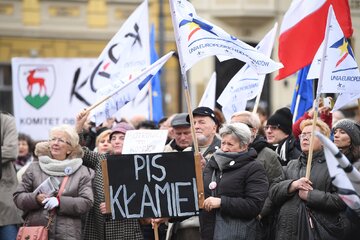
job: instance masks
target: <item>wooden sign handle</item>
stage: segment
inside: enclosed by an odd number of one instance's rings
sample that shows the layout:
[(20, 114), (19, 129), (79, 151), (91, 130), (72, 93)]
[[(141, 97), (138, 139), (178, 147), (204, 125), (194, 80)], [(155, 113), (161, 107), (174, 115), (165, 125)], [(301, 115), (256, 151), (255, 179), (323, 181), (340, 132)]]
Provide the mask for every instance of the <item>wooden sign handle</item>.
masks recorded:
[(158, 223), (154, 223), (153, 226), (153, 228), (155, 240), (159, 240), (158, 225), (159, 227)]
[(109, 182), (108, 169), (107, 164), (107, 160), (105, 159), (101, 161), (102, 173), (103, 177), (104, 191), (105, 198), (106, 210), (107, 213), (111, 213), (110, 202)]
[(198, 199), (199, 209), (201, 209), (203, 208), (204, 200), (205, 200), (204, 193), (204, 187), (202, 171), (201, 166), (201, 159), (202, 157), (200, 152), (196, 152), (198, 153), (194, 153), (195, 166), (196, 180), (197, 187)]

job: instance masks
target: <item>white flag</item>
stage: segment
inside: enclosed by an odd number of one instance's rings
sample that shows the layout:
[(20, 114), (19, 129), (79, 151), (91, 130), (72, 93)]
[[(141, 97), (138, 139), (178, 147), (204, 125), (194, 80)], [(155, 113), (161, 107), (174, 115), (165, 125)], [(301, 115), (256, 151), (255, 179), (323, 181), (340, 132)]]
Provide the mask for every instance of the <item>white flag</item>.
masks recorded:
[(275, 62), (249, 45), (243, 42), (211, 23), (197, 16), (194, 7), (186, 0), (170, 0), (171, 11), (173, 23), (180, 59), (181, 67), (186, 71), (190, 69), (195, 63), (205, 57), (215, 55), (223, 55), (238, 59), (250, 64), (251, 67), (254, 68), (257, 73), (262, 74), (273, 72), (283, 67), (283, 64)]
[[(249, 64), (245, 64), (233, 78), (229, 82), (217, 100), (218, 103), (227, 109), (225, 115), (231, 115), (236, 112), (245, 110), (246, 102), (254, 98), (261, 93), (264, 82), (266, 75), (264, 74), (257, 74), (255, 70), (251, 68)], [(278, 23), (275, 23), (274, 27), (269, 31), (256, 47), (260, 52), (267, 56), (270, 56), (272, 51), (276, 35)], [(226, 106), (228, 105), (233, 105), (230, 107)]]
[(112, 116), (127, 103), (135, 98), (141, 90), (152, 78), (162, 67), (173, 54), (174, 52), (172, 51), (167, 54), (145, 69), (136, 75), (136, 72), (133, 79), (129, 81), (119, 80), (114, 80), (111, 84), (99, 89), (97, 93), (101, 96), (105, 97), (112, 96), (107, 100), (102, 104), (101, 111), (97, 111), (95, 114), (95, 121), (97, 126)]
[[(146, 67), (150, 65), (150, 51), (149, 34), (148, 11), (148, 0), (145, 0), (128, 18), (103, 50), (98, 59), (96, 66), (91, 75), (91, 87), (94, 92), (115, 79), (133, 79), (133, 74), (139, 72)], [(135, 100), (130, 103), (130, 107), (126, 107), (125, 113), (119, 112), (120, 117), (125, 116), (130, 117), (141, 112), (146, 116), (148, 116), (149, 102), (147, 96), (148, 89), (144, 88)], [(97, 96), (97, 100), (100, 100), (100, 96)]]
[(360, 99), (360, 93), (340, 93), (337, 97), (336, 101), (332, 110), (332, 112), (333, 112), (341, 108), (347, 104), (357, 100), (358, 99)]
[(110, 79), (128, 77), (130, 78), (133, 73), (137, 71), (140, 72), (145, 67), (150, 65), (149, 42), (148, 6), (148, 1), (145, 0), (129, 17), (103, 50), (98, 59), (97, 67), (95, 69), (92, 74), (95, 79)]
[(204, 106), (205, 107), (210, 107), (213, 111), (215, 107), (215, 103), (216, 85), (216, 72), (214, 72), (211, 77), (206, 88), (202, 97), (199, 103), (198, 107)]
[(321, 64), (324, 55), (325, 59), (322, 79), (319, 80), (318, 93), (360, 93), (360, 73), (353, 52), (349, 43), (345, 37), (336, 18), (335, 14), (331, 5), (330, 5), (329, 9), (327, 29), (326, 30), (328, 37), (327, 41), (323, 41), (316, 54), (310, 68), (307, 79), (311, 79), (320, 78)]
[[(360, 174), (357, 169), (353, 167), (346, 157), (341, 153), (339, 151), (335, 144), (326, 137), (316, 130), (315, 134), (320, 140), (323, 144), (326, 161), (328, 168), (330, 177), (331, 177), (333, 185), (337, 187), (337, 191), (339, 195), (342, 199), (350, 208), (354, 210), (359, 214), (360, 212), (360, 199), (358, 194), (360, 193)], [(352, 170), (345, 173), (344, 168), (349, 169), (349, 165)]]

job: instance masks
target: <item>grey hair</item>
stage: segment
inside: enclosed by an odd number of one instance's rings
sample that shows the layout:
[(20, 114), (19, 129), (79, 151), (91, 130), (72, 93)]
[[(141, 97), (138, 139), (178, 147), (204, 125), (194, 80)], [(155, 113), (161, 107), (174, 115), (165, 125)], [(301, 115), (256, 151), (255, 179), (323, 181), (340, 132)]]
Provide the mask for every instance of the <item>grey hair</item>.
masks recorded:
[(225, 136), (226, 135), (231, 135), (235, 137), (239, 140), (241, 146), (248, 145), (251, 141), (251, 132), (249, 128), (246, 124), (242, 123), (232, 123), (230, 124), (226, 124), (220, 129), (219, 133), (221, 137)]
[(72, 147), (77, 147), (75, 146), (79, 145), (79, 138), (78, 134), (75, 129), (75, 128), (69, 125), (65, 124), (57, 126), (56, 126), (51, 129), (50, 132), (50, 138), (51, 138), (53, 133), (56, 132), (63, 132), (67, 135), (69, 139), (68, 139)]
[(251, 126), (252, 127), (258, 129), (261, 127), (261, 122), (259, 117), (257, 113), (255, 113), (247, 111), (240, 111), (235, 113), (231, 116), (231, 120), (232, 119), (236, 117), (246, 117), (247, 119), (246, 123), (245, 121), (244, 123)]

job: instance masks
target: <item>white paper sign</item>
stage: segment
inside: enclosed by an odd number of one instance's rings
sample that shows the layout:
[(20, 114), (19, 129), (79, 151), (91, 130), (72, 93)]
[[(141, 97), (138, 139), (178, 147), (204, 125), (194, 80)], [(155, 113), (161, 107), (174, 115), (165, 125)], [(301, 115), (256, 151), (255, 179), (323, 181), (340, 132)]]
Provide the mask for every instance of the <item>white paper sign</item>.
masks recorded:
[(163, 152), (167, 138), (168, 134), (168, 130), (131, 130), (126, 132), (124, 143), (122, 151), (122, 154), (149, 153)]

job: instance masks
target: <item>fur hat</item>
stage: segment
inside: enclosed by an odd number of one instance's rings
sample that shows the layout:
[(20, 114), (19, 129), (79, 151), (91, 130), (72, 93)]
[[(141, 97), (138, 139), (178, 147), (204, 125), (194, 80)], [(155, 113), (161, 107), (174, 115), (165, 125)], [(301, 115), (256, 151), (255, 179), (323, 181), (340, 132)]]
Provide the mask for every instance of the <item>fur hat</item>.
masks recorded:
[(271, 115), (267, 121), (267, 125), (272, 125), (277, 126), (285, 133), (290, 135), (292, 132), (292, 120), (293, 116), (289, 108), (284, 107), (279, 109), (272, 115)]
[(348, 119), (342, 119), (337, 122), (333, 128), (333, 132), (334, 131), (339, 128), (345, 131), (349, 136), (351, 140), (351, 144), (358, 146), (360, 145), (360, 125), (353, 121)]

